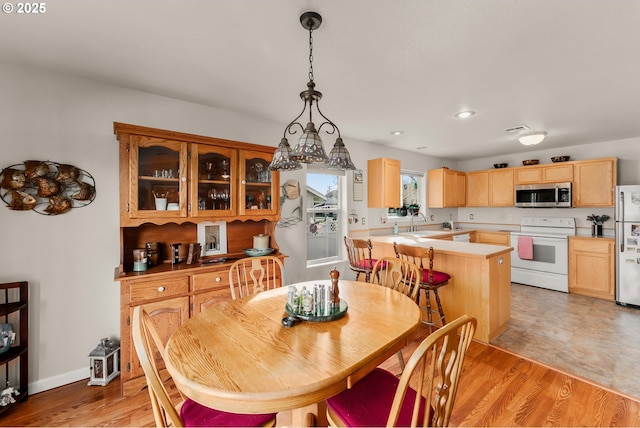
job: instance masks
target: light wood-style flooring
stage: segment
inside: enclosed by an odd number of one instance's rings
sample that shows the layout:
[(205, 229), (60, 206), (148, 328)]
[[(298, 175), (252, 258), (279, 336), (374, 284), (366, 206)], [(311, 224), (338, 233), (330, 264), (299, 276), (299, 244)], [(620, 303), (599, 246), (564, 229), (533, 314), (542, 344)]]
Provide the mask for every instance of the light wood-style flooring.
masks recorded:
[[(532, 302), (539, 298), (549, 311), (548, 317), (559, 312), (554, 299), (529, 287), (514, 284), (512, 311), (513, 319), (509, 328), (497, 342), (500, 347), (473, 342), (468, 352), (450, 424), (452, 426), (640, 426), (640, 401), (631, 396), (590, 381), (584, 373), (578, 377), (551, 367), (552, 362), (539, 363), (525, 356), (528, 347), (523, 344), (517, 354), (503, 349), (520, 342), (506, 343), (518, 336), (531, 337), (539, 330), (553, 330), (531, 325), (524, 331), (532, 330), (526, 334), (518, 334), (517, 328), (522, 326), (524, 316), (534, 317), (536, 310)], [(124, 398), (120, 397), (120, 382), (116, 380), (104, 387), (87, 386), (85, 382), (79, 382), (37, 394), (8, 414), (0, 417), (0, 426), (154, 426), (148, 394), (145, 390), (133, 397)], [(417, 332), (415, 341), (403, 351), (406, 360), (422, 338), (429, 334), (425, 327)], [(395, 373), (400, 372), (396, 356), (383, 363), (383, 367)], [(291, 420), (290, 411), (278, 414), (278, 426), (287, 426)], [(569, 313), (585, 311), (574, 304), (572, 299), (565, 299)], [(587, 307), (600, 308), (600, 303), (587, 301)], [(580, 325), (571, 326), (564, 323), (565, 328), (581, 331)], [(610, 343), (602, 345), (594, 343), (590, 346), (608, 349)], [(586, 352), (581, 359), (589, 360), (594, 352)], [(625, 308), (616, 307), (622, 310), (624, 320), (630, 315)], [(583, 318), (564, 317), (580, 323), (584, 322)], [(524, 305), (528, 310), (521, 313), (518, 305)], [(586, 329), (601, 329), (590, 324)], [(540, 317), (546, 310), (538, 307)], [(565, 351), (558, 350), (556, 356)]]

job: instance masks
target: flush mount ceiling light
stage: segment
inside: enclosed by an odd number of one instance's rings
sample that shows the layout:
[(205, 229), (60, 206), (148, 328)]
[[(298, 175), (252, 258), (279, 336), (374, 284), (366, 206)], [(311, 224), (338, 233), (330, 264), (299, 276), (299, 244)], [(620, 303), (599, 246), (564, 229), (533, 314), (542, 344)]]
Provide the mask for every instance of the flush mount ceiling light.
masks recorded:
[(456, 114), (455, 117), (461, 119), (465, 119), (470, 117), (474, 115), (476, 113), (473, 111), (468, 110), (466, 111), (462, 111)]
[(398, 136), (404, 134), (404, 131), (398, 130), (394, 131), (391, 131), (390, 134), (394, 136)]
[(518, 138), (519, 142), (524, 145), (530, 146), (538, 144), (542, 142), (548, 133), (545, 131), (531, 131), (533, 132), (528, 132), (521, 134)]
[[(313, 30), (318, 29), (322, 21), (321, 15), (315, 12), (304, 12), (300, 18), (300, 23), (309, 33), (309, 81), (307, 85), (307, 89), (299, 94), (304, 103), (302, 111), (294, 120), (289, 123), (285, 129), (283, 137), (275, 152), (273, 160), (269, 166), (269, 170), (288, 171), (302, 168), (301, 162), (308, 164), (328, 164), (328, 169), (354, 170), (355, 166), (350, 159), (350, 155), (342, 140), (338, 127), (319, 110), (319, 101), (323, 95), (315, 89), (313, 66)], [(326, 125), (325, 133), (329, 134), (337, 133), (336, 142), (328, 157), (318, 132)], [(287, 133), (292, 135), (297, 132), (298, 126), (303, 132), (296, 146), (292, 151), (287, 139)], [(312, 113), (314, 105), (319, 116), (324, 120), (317, 129), (313, 121)], [(308, 121), (305, 127), (298, 121), (308, 108)]]

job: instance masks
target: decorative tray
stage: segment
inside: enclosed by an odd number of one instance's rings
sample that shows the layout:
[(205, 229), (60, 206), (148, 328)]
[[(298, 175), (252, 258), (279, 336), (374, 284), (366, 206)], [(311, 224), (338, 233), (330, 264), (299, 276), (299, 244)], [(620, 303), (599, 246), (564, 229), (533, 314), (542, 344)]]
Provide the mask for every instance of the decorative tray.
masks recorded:
[(270, 254), (275, 250), (272, 248), (260, 249), (254, 248), (250, 248), (252, 249), (244, 249), (243, 251), (246, 255), (250, 257), (263, 256)]
[(321, 310), (307, 314), (305, 314), (294, 311), (292, 307), (287, 303), (285, 307), (286, 311), (289, 315), (306, 321), (317, 322), (324, 322), (336, 320), (342, 318), (347, 312), (348, 308), (348, 304), (344, 299), (340, 299), (340, 303), (339, 308), (328, 309), (330, 311), (324, 311), (324, 308), (318, 308)]

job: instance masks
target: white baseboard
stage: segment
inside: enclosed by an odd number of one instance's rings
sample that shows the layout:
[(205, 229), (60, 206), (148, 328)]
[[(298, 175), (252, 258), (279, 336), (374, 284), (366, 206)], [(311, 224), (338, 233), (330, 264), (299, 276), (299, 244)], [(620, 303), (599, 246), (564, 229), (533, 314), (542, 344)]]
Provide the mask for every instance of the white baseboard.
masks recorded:
[(83, 368), (70, 372), (44, 379), (41, 379), (28, 384), (29, 395), (31, 395), (61, 386), (71, 383), (79, 381), (83, 379), (89, 379), (89, 371), (87, 368)]

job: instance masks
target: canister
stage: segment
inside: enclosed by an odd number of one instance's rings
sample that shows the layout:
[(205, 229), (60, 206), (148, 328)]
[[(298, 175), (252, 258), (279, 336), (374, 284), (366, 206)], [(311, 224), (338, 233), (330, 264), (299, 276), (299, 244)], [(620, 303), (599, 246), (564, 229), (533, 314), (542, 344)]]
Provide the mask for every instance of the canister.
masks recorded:
[(133, 249), (133, 271), (145, 271), (147, 268), (147, 254), (146, 249)]
[(253, 248), (258, 249), (265, 249), (269, 248), (269, 235), (260, 234), (253, 237)]

